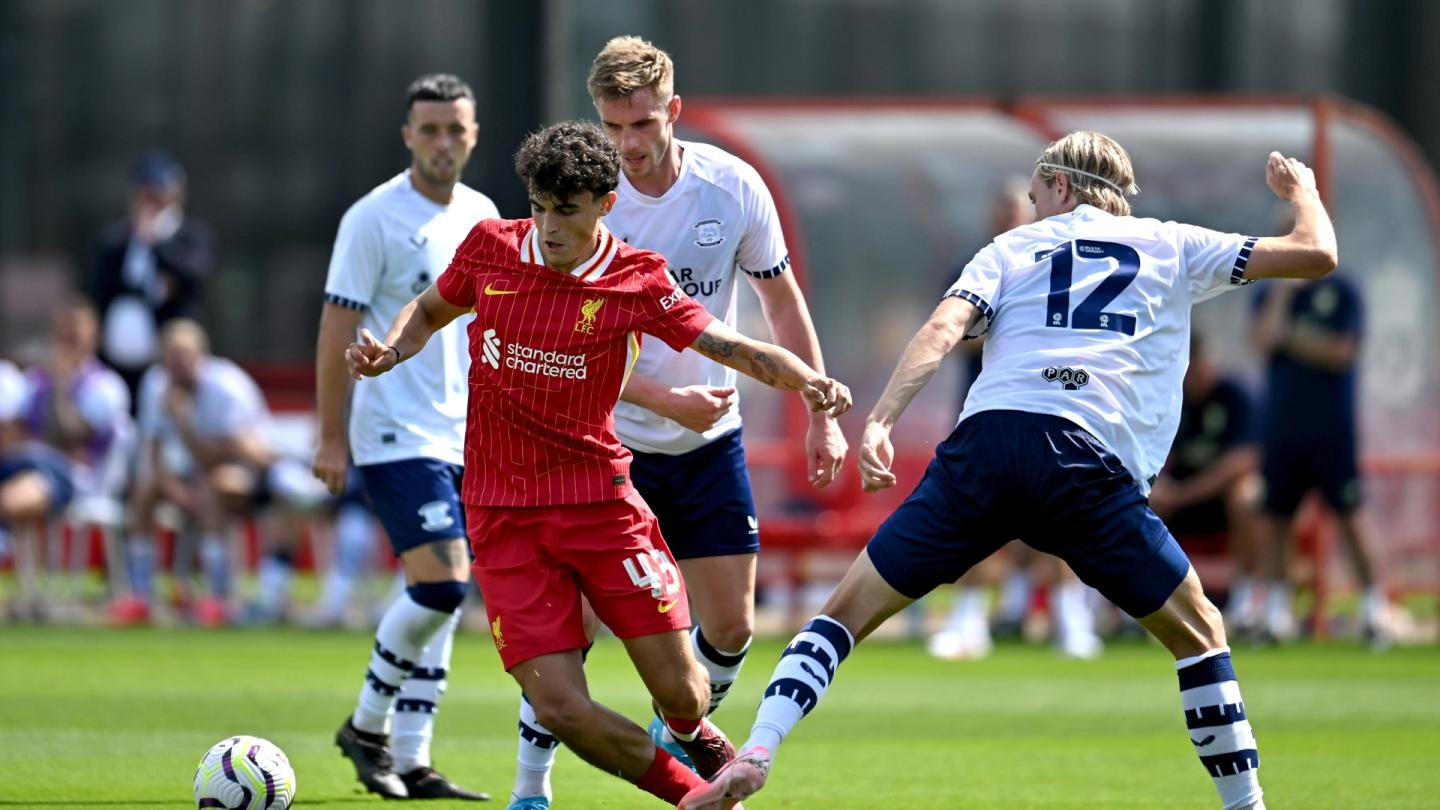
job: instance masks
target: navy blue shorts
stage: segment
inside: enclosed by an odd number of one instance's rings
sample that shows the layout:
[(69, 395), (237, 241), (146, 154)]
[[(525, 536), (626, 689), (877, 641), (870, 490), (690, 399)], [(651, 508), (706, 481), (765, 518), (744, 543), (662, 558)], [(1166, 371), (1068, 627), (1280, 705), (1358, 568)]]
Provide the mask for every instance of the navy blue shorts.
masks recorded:
[(940, 585), (954, 582), (969, 569), (1014, 538), (1065, 560), (1080, 578), (1133, 617), (1143, 617), (1158, 610), (1184, 578), (1190, 567), (1188, 558), (1160, 519), (1151, 511), (1143, 494), (1119, 459), (1090, 434), (1064, 418), (1013, 411), (983, 412), (965, 420), (939, 447), (920, 484), (880, 527), (866, 548), (884, 580), (903, 595), (918, 599)]
[(742, 429), (737, 429), (690, 453), (675, 455), (635, 452), (630, 472), (633, 484), (658, 518), (661, 533), (676, 560), (757, 553), (760, 547), (759, 530), (742, 441)]
[(71, 464), (65, 456), (47, 447), (27, 446), (0, 460), (0, 483), (25, 472), (34, 472), (44, 479), (50, 494), (49, 513), (53, 516), (62, 512), (74, 498), (75, 490)]
[(1290, 518), (1295, 514), (1304, 496), (1312, 490), (1318, 490), (1326, 504), (1337, 514), (1349, 515), (1361, 505), (1363, 496), (1356, 443), (1353, 436), (1338, 434), (1323, 441), (1311, 441), (1300, 438), (1278, 438), (1265, 441), (1261, 470), (1264, 487), (1262, 506), (1265, 512), (1279, 518)]
[(459, 501), (464, 470), (461, 466), (430, 459), (408, 459), (394, 462), (359, 466), (366, 494), (378, 519), (386, 530), (393, 551), (397, 555), (414, 548), (438, 541), (465, 538), (464, 510)]

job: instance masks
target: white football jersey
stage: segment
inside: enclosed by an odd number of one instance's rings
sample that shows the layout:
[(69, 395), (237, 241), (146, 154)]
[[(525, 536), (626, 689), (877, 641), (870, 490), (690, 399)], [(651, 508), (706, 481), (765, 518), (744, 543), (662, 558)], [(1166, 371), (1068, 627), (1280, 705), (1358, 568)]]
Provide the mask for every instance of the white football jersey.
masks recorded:
[(1183, 375), (1187, 367), (1192, 305), (1246, 282), (1243, 273), (1256, 239), (1173, 222), (1115, 216), (1086, 204), (1073, 211), (1008, 231), (975, 255), (946, 295), (962, 297), (977, 306), (978, 315), (967, 336), (986, 334), (982, 371), (968, 393), (959, 421), (986, 410), (1015, 410), (1062, 416), (1089, 431), (1119, 457), (1144, 491), (1161, 468), (1179, 425)]
[[(789, 270), (789, 257), (772, 196), (756, 171), (744, 161), (712, 145), (682, 141), (681, 171), (675, 184), (660, 198), (639, 194), (622, 174), (615, 205), (604, 222), (621, 241), (663, 255), (678, 286), (726, 324), (736, 326), (737, 268), (755, 278), (772, 278)], [(639, 451), (677, 455), (694, 450), (739, 427), (742, 421), (737, 406), (701, 435), (637, 405), (621, 401), (614, 410), (617, 435), (626, 446)], [(730, 387), (736, 384), (736, 372), (693, 351), (676, 352), (657, 339), (644, 341), (633, 372), (673, 386), (704, 385)]]
[[(413, 187), (408, 170), (376, 188), (351, 206), (340, 222), (325, 286), (327, 302), (363, 311), (360, 325), (382, 340), (401, 309), (438, 278), (476, 222), (500, 216), (495, 205), (486, 195), (458, 183), (448, 207), (426, 198)], [(473, 316), (462, 316), (435, 334), (424, 349), (388, 373), (354, 387), (349, 426), (351, 453), (355, 464), (368, 465), (424, 457), (458, 465), (463, 463), (463, 444), (468, 390), (469, 354), (465, 331)]]

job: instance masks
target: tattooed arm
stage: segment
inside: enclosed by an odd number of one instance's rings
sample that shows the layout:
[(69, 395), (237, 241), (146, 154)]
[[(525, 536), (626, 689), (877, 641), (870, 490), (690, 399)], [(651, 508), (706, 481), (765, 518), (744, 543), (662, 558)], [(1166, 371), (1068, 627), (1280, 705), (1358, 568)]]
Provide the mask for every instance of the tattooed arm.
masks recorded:
[(814, 411), (826, 410), (837, 416), (848, 410), (851, 404), (850, 392), (846, 386), (819, 373), (785, 348), (747, 337), (715, 319), (689, 347), (707, 357), (777, 389), (801, 392)]

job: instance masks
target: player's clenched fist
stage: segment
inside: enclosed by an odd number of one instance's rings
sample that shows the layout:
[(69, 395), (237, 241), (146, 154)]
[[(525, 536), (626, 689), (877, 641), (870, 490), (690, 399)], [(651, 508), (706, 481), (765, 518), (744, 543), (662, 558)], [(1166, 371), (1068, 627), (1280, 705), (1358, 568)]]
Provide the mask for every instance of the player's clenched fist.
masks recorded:
[(1286, 157), (1276, 150), (1269, 154), (1266, 170), (1267, 184), (1278, 197), (1288, 200), (1296, 191), (1305, 190), (1313, 191), (1317, 188), (1314, 172), (1300, 160)]
[(366, 329), (360, 329), (360, 342), (350, 344), (346, 353), (349, 372), (352, 378), (358, 380), (366, 376), (373, 377), (388, 371), (396, 365), (399, 359), (398, 350), (379, 341)]
[(832, 416), (837, 417), (849, 410), (852, 404), (851, 394), (847, 386), (829, 377), (818, 377), (807, 382), (801, 393), (813, 411), (829, 411)]

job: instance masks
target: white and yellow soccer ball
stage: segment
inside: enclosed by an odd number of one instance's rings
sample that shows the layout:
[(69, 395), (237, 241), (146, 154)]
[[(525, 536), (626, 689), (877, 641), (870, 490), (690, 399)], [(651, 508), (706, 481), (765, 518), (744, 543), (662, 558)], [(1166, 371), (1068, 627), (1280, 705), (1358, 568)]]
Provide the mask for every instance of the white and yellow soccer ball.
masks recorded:
[(199, 809), (216, 808), (223, 810), (289, 810), (296, 794), (296, 777), (285, 753), (271, 741), (254, 736), (242, 735), (227, 738), (213, 745), (201, 759), (194, 776), (194, 795)]

